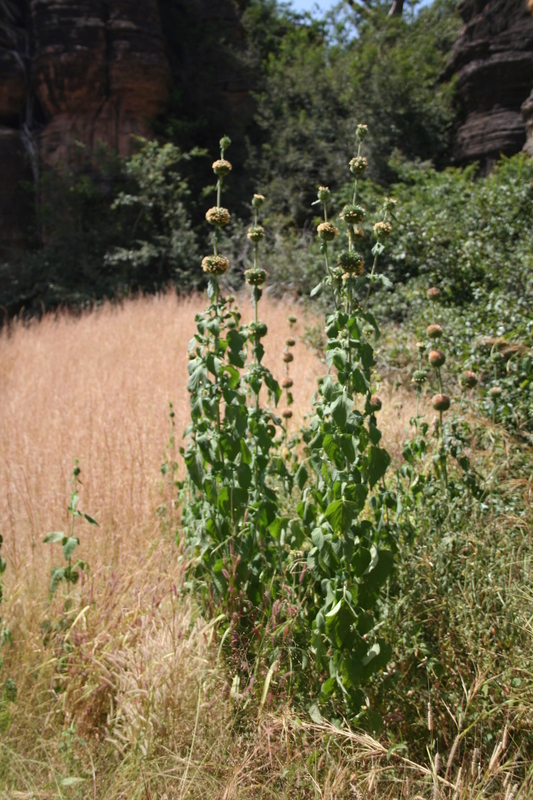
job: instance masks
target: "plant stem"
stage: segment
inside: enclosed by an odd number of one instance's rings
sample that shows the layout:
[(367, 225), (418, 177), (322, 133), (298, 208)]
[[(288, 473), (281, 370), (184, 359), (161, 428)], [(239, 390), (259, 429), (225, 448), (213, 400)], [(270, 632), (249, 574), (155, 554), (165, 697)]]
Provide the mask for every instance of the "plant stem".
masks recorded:
[(365, 300), (363, 307), (363, 313), (366, 312), (367, 305), (369, 300), (371, 290), (373, 283), (376, 266), (377, 266), (378, 254), (376, 253), (373, 264), (370, 276), (369, 277), (369, 281), (368, 288)]

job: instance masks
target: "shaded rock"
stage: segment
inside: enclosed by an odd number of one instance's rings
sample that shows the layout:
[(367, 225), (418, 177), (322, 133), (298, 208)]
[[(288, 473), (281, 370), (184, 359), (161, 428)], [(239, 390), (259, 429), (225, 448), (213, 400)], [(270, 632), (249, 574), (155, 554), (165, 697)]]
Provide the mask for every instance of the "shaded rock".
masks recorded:
[(41, 136), (41, 157), (46, 164), (67, 163), (77, 139), (92, 149), (102, 141), (123, 155), (130, 152), (132, 134), (149, 135), (151, 120), (165, 108), (169, 92), (169, 70), (156, 0), (31, 0), (31, 22), (34, 46), (32, 65), (32, 85), (47, 121)]
[(442, 77), (446, 79), (456, 76), (456, 100), (458, 119), (454, 156), (457, 163), (464, 164), (477, 160), (486, 171), (501, 154), (511, 155), (519, 151), (526, 142), (526, 131), (521, 107), (533, 88), (533, 18), (528, 10), (526, 0), (461, 0), (459, 10), (465, 24)]

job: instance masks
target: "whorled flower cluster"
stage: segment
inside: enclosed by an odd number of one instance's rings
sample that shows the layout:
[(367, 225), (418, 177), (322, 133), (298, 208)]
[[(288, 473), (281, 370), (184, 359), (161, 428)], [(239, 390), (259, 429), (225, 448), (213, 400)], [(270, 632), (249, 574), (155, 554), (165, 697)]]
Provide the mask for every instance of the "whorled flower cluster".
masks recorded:
[(208, 255), (203, 258), (202, 263), (202, 270), (207, 274), (215, 276), (221, 275), (227, 272), (229, 268), (229, 261), (226, 257), (218, 255)]
[(230, 220), (230, 212), (226, 208), (218, 207), (211, 207), (206, 213), (205, 217), (208, 222), (213, 225), (218, 226), (225, 226), (229, 224)]
[(329, 222), (323, 222), (317, 226), (317, 232), (319, 237), (324, 241), (333, 241), (338, 234), (338, 229), (333, 223)]

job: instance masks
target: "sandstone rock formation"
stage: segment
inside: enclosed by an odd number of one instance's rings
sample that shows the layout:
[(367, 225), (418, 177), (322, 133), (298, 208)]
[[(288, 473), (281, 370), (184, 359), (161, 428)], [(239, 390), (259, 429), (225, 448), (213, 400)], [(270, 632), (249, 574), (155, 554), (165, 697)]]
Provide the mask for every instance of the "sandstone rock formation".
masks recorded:
[(70, 149), (78, 139), (92, 149), (98, 141), (104, 142), (122, 154), (130, 153), (131, 133), (146, 135), (149, 131), (149, 121), (164, 109), (168, 96), (170, 75), (156, 0), (30, 0), (33, 53), (31, 68), (31, 83), (46, 120), (40, 139), (41, 157), (45, 164), (68, 163)]
[(458, 165), (478, 160), (484, 170), (489, 169), (501, 154), (510, 155), (519, 151), (526, 142), (526, 129), (521, 110), (533, 87), (533, 19), (527, 7), (527, 0), (463, 0), (458, 7), (465, 25), (452, 53), (449, 63), (443, 75), (444, 80), (456, 75), (456, 99), (458, 114), (458, 124), (454, 156)]

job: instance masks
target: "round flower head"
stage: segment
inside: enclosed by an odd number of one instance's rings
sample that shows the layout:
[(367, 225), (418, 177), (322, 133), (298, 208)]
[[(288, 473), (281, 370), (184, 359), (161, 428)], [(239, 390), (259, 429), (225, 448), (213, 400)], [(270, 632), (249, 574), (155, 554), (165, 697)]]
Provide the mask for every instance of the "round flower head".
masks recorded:
[(329, 200), (331, 196), (331, 193), (328, 187), (320, 186), (319, 185), (317, 193), (318, 199), (318, 200), (322, 202), (325, 202)]
[(346, 273), (350, 275), (362, 275), (364, 270), (364, 259), (357, 253), (344, 251), (338, 257), (338, 263), (342, 270), (342, 274)]
[(257, 243), (261, 241), (265, 236), (265, 232), (263, 227), (258, 225), (259, 226), (253, 226), (248, 230), (247, 234), (247, 238), (251, 240), (253, 243)]
[(203, 258), (202, 263), (202, 268), (205, 273), (216, 276), (226, 273), (229, 268), (229, 262), (226, 257), (218, 255), (211, 255)]
[(289, 315), (288, 317), (288, 321), (291, 325), (296, 323), (297, 321), (297, 317), (293, 315)]
[(441, 394), (436, 394), (432, 399), (432, 404), (434, 409), (440, 412), (447, 411), (450, 407), (450, 399), (447, 395)]
[(340, 217), (348, 224), (356, 224), (362, 222), (365, 216), (365, 211), (363, 207), (357, 205), (351, 204), (347, 204), (340, 213)]
[(468, 370), (463, 373), (461, 381), (463, 385), (467, 388), (474, 388), (477, 384), (479, 380), (475, 372)]
[(500, 362), (504, 360), (504, 355), (498, 350), (494, 350), (491, 354), (491, 360), (492, 360), (496, 362)]
[(282, 380), (282, 388), (287, 389), (288, 389), (292, 388), (293, 384), (293, 379), (287, 377)]
[(392, 231), (392, 225), (388, 222), (378, 221), (373, 227), (373, 232), (375, 237), (378, 241), (384, 239), (388, 237)]
[(230, 221), (230, 214), (228, 210), (224, 208), (220, 207), (214, 207), (209, 209), (206, 213), (205, 217), (208, 222), (213, 225), (218, 226), (223, 226), (227, 225)]
[(232, 169), (232, 166), (230, 162), (224, 159), (217, 159), (212, 165), (213, 170), (218, 176), (223, 177), (229, 174)]
[(366, 158), (362, 156), (358, 156), (353, 158), (349, 163), (350, 170), (354, 176), (359, 177), (364, 175), (368, 167), (368, 162)]
[(328, 222), (324, 222), (318, 225), (317, 230), (318, 236), (324, 241), (333, 241), (338, 234), (338, 230), (336, 226), (332, 223)]
[(443, 330), (441, 326), (437, 324), (433, 324), (428, 326), (427, 330), (427, 334), (430, 339), (437, 339), (441, 337), (443, 333)]
[(416, 343), (416, 347), (419, 353), (422, 354), (425, 352), (426, 348), (425, 344), (424, 343), (419, 341), (419, 342)]
[(368, 401), (368, 405), (371, 412), (376, 412), (382, 410), (382, 402), (379, 396), (373, 394)]
[(365, 235), (363, 229), (359, 227), (354, 227), (352, 230), (352, 236), (356, 237), (361, 239), (365, 237)]
[(427, 378), (427, 374), (425, 370), (416, 370), (413, 374), (412, 378), (412, 382), (420, 386), (424, 384)]
[(489, 391), (489, 395), (493, 401), (497, 400), (501, 395), (502, 391), (501, 387), (494, 385)]
[(244, 272), (245, 281), (252, 286), (260, 286), (265, 283), (266, 278), (266, 274), (265, 270), (258, 268), (259, 269), (251, 268)]
[(195, 360), (196, 358), (196, 353), (194, 352), (189, 352), (188, 355), (188, 360), (191, 361)]
[(285, 342), (285, 343), (288, 347), (292, 347), (295, 346), (296, 342), (294, 338), (287, 338)]
[(293, 414), (292, 410), (289, 408), (284, 408), (281, 413), (281, 414), (284, 419), (288, 419), (292, 418)]
[(394, 211), (397, 204), (397, 200), (394, 198), (387, 197), (384, 201), (384, 207), (383, 205), (384, 210), (390, 213)]
[(252, 206), (255, 208), (261, 208), (265, 201), (265, 197), (263, 195), (259, 194), (254, 194), (252, 201)]
[(221, 150), (225, 150), (229, 148), (231, 144), (231, 139), (227, 136), (223, 136), (220, 140), (219, 144), (221, 149)]
[(368, 134), (368, 126), (365, 124), (358, 124), (356, 130), (356, 142), (360, 142), (364, 140)]
[(293, 361), (294, 357), (292, 353), (288, 351), (287, 351), (283, 353), (283, 360), (285, 363), (289, 363)]
[(256, 322), (252, 322), (249, 327), (249, 330), (252, 335), (257, 335), (260, 339), (267, 335), (268, 330), (267, 325), (263, 322), (260, 321)]
[(436, 368), (440, 368), (444, 364), (446, 359), (445, 355), (442, 350), (434, 350), (429, 353), (428, 358), (429, 362), (432, 366)]
[(427, 290), (427, 296), (431, 301), (435, 301), (439, 299), (441, 292), (439, 291), (441, 290), (436, 287), (432, 287)]

